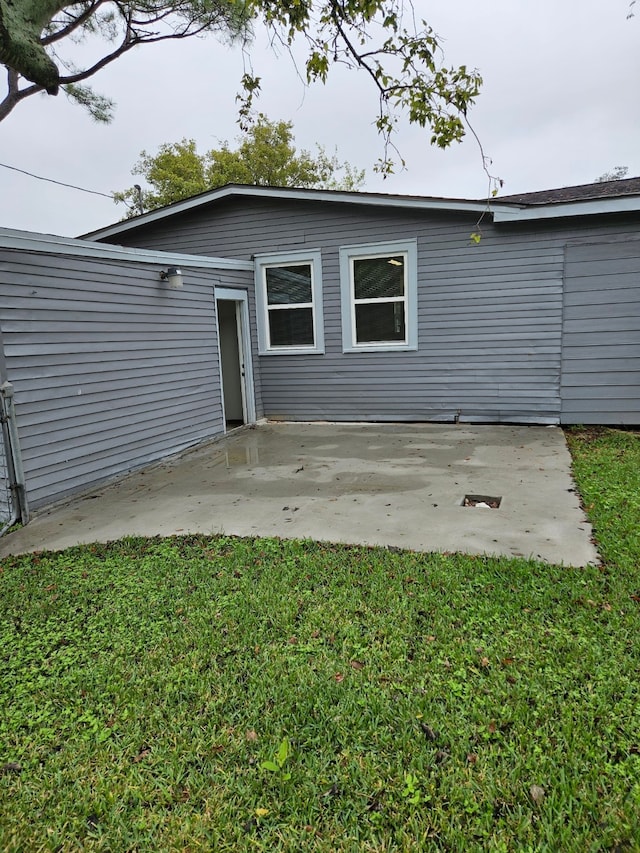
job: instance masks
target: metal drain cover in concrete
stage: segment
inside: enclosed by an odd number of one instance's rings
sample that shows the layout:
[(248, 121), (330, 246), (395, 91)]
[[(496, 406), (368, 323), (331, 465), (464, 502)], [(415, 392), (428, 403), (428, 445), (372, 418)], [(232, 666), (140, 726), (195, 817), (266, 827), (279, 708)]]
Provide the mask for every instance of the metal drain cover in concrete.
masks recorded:
[(475, 494), (466, 494), (462, 502), (462, 506), (467, 507), (475, 507), (496, 509), (500, 507), (502, 500), (502, 496), (491, 496)]

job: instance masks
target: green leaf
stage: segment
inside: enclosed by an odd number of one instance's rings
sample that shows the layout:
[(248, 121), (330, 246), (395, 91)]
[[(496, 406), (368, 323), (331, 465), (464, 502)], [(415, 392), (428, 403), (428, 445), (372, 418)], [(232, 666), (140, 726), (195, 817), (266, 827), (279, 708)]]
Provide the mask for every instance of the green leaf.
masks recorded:
[(276, 773), (280, 771), (280, 766), (274, 762), (269, 760), (265, 760), (260, 764), (260, 768), (272, 772), (276, 772)]
[(285, 763), (289, 755), (289, 744), (287, 739), (285, 737), (280, 744), (277, 757), (278, 764), (282, 767)]

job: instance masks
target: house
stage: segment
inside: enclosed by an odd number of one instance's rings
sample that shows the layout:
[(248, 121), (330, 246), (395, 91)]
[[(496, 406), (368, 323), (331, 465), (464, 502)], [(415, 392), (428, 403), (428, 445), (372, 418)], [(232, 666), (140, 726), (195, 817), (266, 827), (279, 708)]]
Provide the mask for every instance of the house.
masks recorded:
[[(223, 187), (96, 231), (77, 241), (0, 229), (0, 382), (13, 390), (26, 490), (35, 507), (257, 419), (361, 421), (443, 421), (554, 424), (589, 423), (640, 424), (640, 177), (486, 201), (243, 186)], [(173, 288), (165, 273), (172, 267), (181, 269), (183, 288)]]
[[(495, 199), (487, 210), (487, 202), (356, 193), (227, 186), (95, 232), (86, 238), (149, 249), (171, 249), (192, 254), (254, 260), (257, 286), (249, 288), (250, 309), (255, 316), (263, 410), (267, 418), (351, 420), (453, 420), (537, 423), (640, 423), (640, 323), (639, 319), (640, 227), (640, 178)], [(306, 281), (306, 291), (298, 290), (291, 277)], [(469, 237), (480, 229), (479, 244)]]

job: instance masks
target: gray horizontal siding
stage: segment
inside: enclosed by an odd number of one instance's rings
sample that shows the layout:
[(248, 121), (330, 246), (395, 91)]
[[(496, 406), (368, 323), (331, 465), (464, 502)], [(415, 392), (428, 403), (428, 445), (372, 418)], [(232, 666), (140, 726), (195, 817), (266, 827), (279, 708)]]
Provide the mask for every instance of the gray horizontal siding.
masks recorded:
[(561, 398), (562, 402), (562, 422), (569, 423), (640, 424), (640, 240), (609, 242), (568, 246), (566, 256)]
[[(273, 418), (354, 420), (421, 420), (454, 418), (491, 421), (558, 422), (560, 414), (564, 249), (568, 242), (602, 239), (624, 242), (638, 227), (628, 216), (493, 226), (487, 219), (479, 246), (470, 244), (469, 236), (477, 224), (471, 215), (407, 211), (310, 202), (244, 198), (228, 200), (118, 236), (117, 241), (143, 248), (171, 248), (181, 252), (248, 259), (259, 253), (320, 248), (322, 252), (326, 354), (306, 357), (264, 356), (259, 359), (265, 415)], [(418, 240), (418, 352), (397, 353), (342, 353), (338, 254), (340, 246), (408, 239)], [(616, 344), (602, 350), (602, 358), (614, 359), (627, 350), (635, 331), (623, 315), (616, 315)], [(636, 293), (634, 255), (623, 255), (614, 287)], [(578, 358), (584, 357), (592, 331), (584, 326), (572, 331), (570, 317), (566, 327)], [(601, 319), (586, 295), (573, 296), (590, 309), (593, 321)], [(597, 253), (580, 260), (589, 267), (604, 261)], [(580, 324), (590, 319), (584, 312)]]
[[(244, 200), (220, 205), (214, 216), (200, 211), (124, 236), (130, 245), (151, 248), (170, 245), (178, 251), (247, 258), (254, 254), (307, 247), (322, 249), (325, 354), (312, 356), (264, 356), (259, 359), (265, 415), (272, 418), (354, 420), (419, 420), (463, 418), (468, 420), (553, 422), (558, 421), (563, 247), (517, 239), (506, 244), (488, 238), (475, 247), (468, 238), (475, 225), (472, 217), (363, 210), (350, 206)], [(339, 246), (407, 239), (418, 239), (418, 352), (342, 353), (339, 265)]]
[(0, 252), (0, 310), (8, 377), (13, 384), (29, 502), (36, 507), (223, 433), (216, 325), (213, 292), (215, 286), (250, 285), (250, 272), (183, 269), (184, 289), (172, 292), (159, 280), (159, 268), (153, 265), (4, 250)]

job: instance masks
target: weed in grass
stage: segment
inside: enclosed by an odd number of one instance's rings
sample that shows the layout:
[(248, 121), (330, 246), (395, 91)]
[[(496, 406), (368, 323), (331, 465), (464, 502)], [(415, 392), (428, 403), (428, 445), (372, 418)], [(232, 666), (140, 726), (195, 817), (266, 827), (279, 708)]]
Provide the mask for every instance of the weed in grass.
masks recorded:
[(278, 775), (283, 781), (287, 781), (291, 779), (291, 772), (284, 771), (284, 767), (290, 755), (289, 739), (284, 738), (280, 744), (277, 752), (273, 760), (266, 760), (261, 762), (260, 768), (267, 771)]

